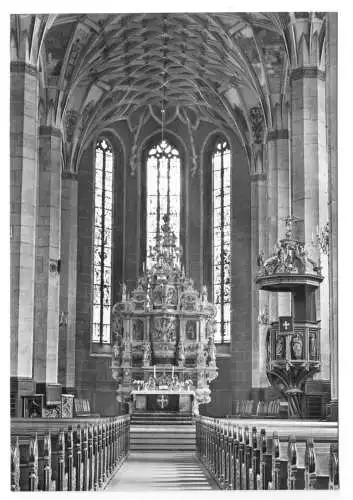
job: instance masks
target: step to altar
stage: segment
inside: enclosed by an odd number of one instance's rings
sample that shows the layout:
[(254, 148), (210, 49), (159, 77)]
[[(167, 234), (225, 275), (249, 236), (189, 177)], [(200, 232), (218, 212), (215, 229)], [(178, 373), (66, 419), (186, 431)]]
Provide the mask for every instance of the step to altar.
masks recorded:
[(134, 412), (131, 416), (131, 425), (148, 425), (153, 423), (155, 425), (173, 424), (182, 425), (189, 425), (193, 423), (193, 419), (191, 414), (185, 414), (178, 412)]
[(175, 451), (186, 451), (191, 452), (196, 450), (196, 431), (194, 422), (191, 415), (182, 415), (179, 413), (164, 412), (142, 413), (137, 412), (131, 415), (130, 438), (130, 450), (147, 452), (172, 450)]

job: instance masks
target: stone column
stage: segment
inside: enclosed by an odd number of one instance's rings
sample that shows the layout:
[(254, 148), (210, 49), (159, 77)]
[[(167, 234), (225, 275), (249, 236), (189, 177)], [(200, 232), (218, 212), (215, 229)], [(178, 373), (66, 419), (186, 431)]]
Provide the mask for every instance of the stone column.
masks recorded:
[[(268, 255), (272, 254), (274, 246), (280, 239), (284, 237), (285, 229), (285, 224), (283, 220), (286, 216), (290, 215), (290, 181), (289, 158), (289, 150), (288, 129), (284, 128), (276, 128), (268, 133), (268, 205), (269, 217), (268, 224), (269, 238)], [(289, 293), (281, 292), (279, 293), (270, 293), (270, 321), (276, 321), (279, 316), (291, 315), (291, 299)]]
[(10, 188), (11, 268), (11, 380), (12, 414), (20, 415), (20, 395), (33, 393), (33, 338), (34, 304), (35, 245), (37, 192), (36, 188), (38, 171), (37, 156), (37, 131), (38, 83), (37, 70), (32, 66), (19, 62), (11, 62), (10, 89), (11, 96), (10, 119), (10, 155), (11, 159), (10, 172)]
[(39, 159), (37, 226), (36, 250), (35, 295), (35, 320), (33, 366), (34, 380), (40, 384), (40, 391), (44, 391), (44, 384), (57, 384), (58, 378), (58, 356), (59, 322), (60, 253), (61, 183), (61, 132), (53, 127), (41, 126), (39, 130)]
[(328, 183), (329, 187), (328, 196), (329, 220), (330, 225), (328, 262), (329, 270), (329, 311), (330, 317), (329, 321), (330, 331), (330, 368), (331, 390), (331, 409), (332, 417), (337, 419), (338, 385), (338, 264), (337, 241), (338, 222), (337, 209), (337, 195), (338, 191), (337, 178), (337, 16), (337, 12), (327, 13), (326, 36), (326, 99), (328, 155)]
[(252, 349), (252, 384), (253, 388), (259, 388), (269, 386), (266, 373), (266, 351), (265, 344), (267, 327), (267, 318), (269, 294), (263, 291), (257, 289), (255, 282), (257, 269), (257, 257), (267, 246), (267, 236), (268, 236), (266, 215), (267, 211), (266, 180), (266, 174), (262, 173), (254, 173), (251, 178), (251, 214), (252, 234), (251, 238), (252, 248), (252, 274), (253, 278), (252, 321), (253, 326)]
[(58, 380), (68, 393), (75, 387), (75, 359), (76, 325), (76, 297), (77, 275), (77, 218), (78, 196), (77, 175), (71, 172), (62, 172), (62, 178), (61, 201), (61, 263), (60, 278), (59, 341), (59, 369)]
[(202, 265), (201, 257), (202, 253), (201, 242), (201, 235), (202, 231), (201, 226), (201, 212), (202, 208), (201, 195), (201, 177), (199, 168), (195, 173), (192, 173), (189, 168), (187, 178), (187, 186), (189, 194), (189, 207), (187, 219), (189, 237), (187, 241), (188, 253), (188, 263), (187, 272), (194, 281), (196, 288), (199, 288), (201, 284), (202, 269), (201, 265)]
[(141, 244), (140, 240), (141, 234), (141, 227), (140, 223), (141, 215), (140, 213), (141, 207), (139, 200), (139, 195), (141, 192), (141, 174), (139, 170), (138, 175), (133, 175), (129, 172), (127, 172), (125, 185), (126, 195), (124, 236), (125, 248), (125, 258), (123, 270), (123, 278), (128, 288), (129, 292), (136, 286), (137, 276), (138, 278), (140, 263), (140, 248)]
[(316, 65), (308, 65), (304, 64), (292, 69), (291, 76), (292, 153), (293, 175), (293, 214), (303, 220), (297, 226), (297, 237), (306, 243), (311, 258), (323, 266), (324, 281), (316, 294), (316, 309), (317, 319), (321, 321), (321, 371), (320, 378), (328, 380), (329, 376), (329, 339), (328, 316), (328, 293), (329, 279), (327, 271), (327, 257), (320, 254), (320, 247), (316, 244), (312, 244), (317, 230), (323, 227), (328, 220), (327, 163), (326, 138), (325, 80), (325, 73)]

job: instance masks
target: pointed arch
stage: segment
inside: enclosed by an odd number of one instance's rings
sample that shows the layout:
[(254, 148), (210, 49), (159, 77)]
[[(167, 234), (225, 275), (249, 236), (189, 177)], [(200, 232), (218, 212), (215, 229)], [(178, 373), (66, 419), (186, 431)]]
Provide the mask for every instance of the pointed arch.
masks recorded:
[(156, 145), (150, 148), (148, 152), (146, 169), (147, 173), (146, 212), (146, 263), (148, 268), (150, 261), (149, 252), (155, 245), (155, 238), (160, 234), (164, 214), (169, 216), (170, 224), (176, 236), (176, 243), (179, 247), (180, 242), (181, 196), (181, 164), (179, 151), (170, 143), (164, 139)]
[(215, 342), (222, 343), (230, 342), (231, 338), (231, 150), (228, 142), (223, 136), (216, 139), (212, 153), (212, 290), (213, 300), (217, 308)]
[(110, 337), (112, 294), (112, 242), (113, 186), (113, 166), (114, 162), (112, 145), (104, 138), (98, 138), (96, 145), (95, 167), (94, 182), (94, 240), (93, 244), (94, 248), (93, 271), (93, 314), (92, 343), (109, 344), (111, 341)]

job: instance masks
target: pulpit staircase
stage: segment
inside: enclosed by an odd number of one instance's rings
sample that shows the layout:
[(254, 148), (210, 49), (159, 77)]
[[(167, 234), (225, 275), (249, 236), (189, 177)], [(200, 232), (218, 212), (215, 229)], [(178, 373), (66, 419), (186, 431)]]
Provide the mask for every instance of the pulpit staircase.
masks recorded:
[(142, 452), (167, 451), (195, 451), (196, 447), (196, 435), (195, 424), (191, 415), (178, 412), (137, 412), (131, 415), (130, 440), (130, 450)]

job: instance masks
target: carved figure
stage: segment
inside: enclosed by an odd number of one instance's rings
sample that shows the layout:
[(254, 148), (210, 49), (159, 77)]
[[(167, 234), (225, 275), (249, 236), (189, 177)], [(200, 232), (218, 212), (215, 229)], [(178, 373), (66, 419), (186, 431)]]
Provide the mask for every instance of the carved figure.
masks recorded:
[(125, 283), (123, 282), (121, 285), (122, 302), (128, 301), (127, 300), (127, 287)]
[(155, 305), (158, 304), (162, 304), (162, 289), (161, 285), (156, 285), (153, 291), (153, 302)]
[(214, 319), (209, 319), (206, 324), (206, 333), (207, 337), (214, 339), (214, 335), (216, 330), (216, 323)]
[(291, 344), (291, 355), (292, 359), (302, 359), (303, 353), (303, 343), (301, 338), (299, 335), (295, 335), (292, 337)]
[(202, 286), (201, 294), (202, 302), (208, 302), (208, 297), (207, 286), (205, 285)]
[(139, 341), (141, 341), (143, 338), (143, 333), (144, 325), (142, 320), (138, 319), (136, 319), (133, 323), (133, 339)]
[(189, 320), (186, 325), (186, 336), (188, 340), (196, 340), (196, 325), (195, 321), (191, 321)]
[(208, 341), (208, 349), (209, 365), (214, 366), (216, 363), (216, 347), (213, 340), (213, 337), (210, 337)]
[(149, 367), (151, 360), (151, 348), (149, 343), (145, 343), (144, 345), (144, 349), (143, 358), (144, 365), (148, 365)]
[(285, 357), (285, 338), (281, 335), (277, 337), (276, 344), (276, 359), (284, 359)]
[(190, 278), (190, 280), (186, 280), (184, 284), (184, 291), (181, 295), (180, 300), (180, 308), (181, 310), (190, 311), (196, 311), (198, 307), (199, 301), (199, 295), (197, 291), (193, 289), (193, 282)]
[(317, 351), (316, 334), (312, 332), (311, 331), (309, 338), (309, 355), (310, 359), (317, 359)]
[(171, 304), (175, 305), (177, 301), (176, 292), (175, 288), (171, 287), (169, 287), (167, 291), (166, 303)]
[(192, 405), (193, 415), (198, 416), (199, 414), (199, 405), (196, 400), (194, 397)]
[(183, 366), (185, 361), (185, 347), (183, 342), (181, 341), (179, 341), (178, 350), (178, 364), (179, 366)]
[(164, 317), (162, 318), (157, 318), (155, 319), (153, 335), (155, 339), (169, 342), (175, 341), (176, 335), (176, 331), (175, 322), (174, 318)]
[(146, 296), (146, 308), (148, 312), (151, 308), (151, 300), (149, 292)]
[(113, 355), (113, 359), (118, 360), (120, 357), (120, 352), (119, 345), (116, 343), (114, 343), (112, 349)]
[(200, 342), (197, 354), (197, 365), (200, 366), (204, 366), (205, 364), (206, 359), (205, 358), (205, 354), (204, 349), (202, 344)]

